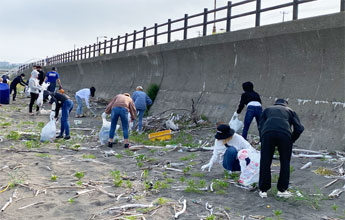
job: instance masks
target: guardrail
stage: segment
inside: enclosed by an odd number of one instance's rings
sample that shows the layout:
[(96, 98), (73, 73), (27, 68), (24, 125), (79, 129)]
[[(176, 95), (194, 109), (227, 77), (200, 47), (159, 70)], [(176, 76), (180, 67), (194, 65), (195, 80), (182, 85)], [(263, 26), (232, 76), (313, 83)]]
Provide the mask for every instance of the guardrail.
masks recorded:
[[(153, 39), (153, 45), (158, 45), (158, 37), (165, 35), (167, 43), (171, 42), (171, 35), (176, 32), (183, 32), (183, 40), (188, 39), (188, 30), (192, 28), (202, 27), (202, 36), (208, 36), (207, 29), (208, 25), (221, 22), (225, 22), (225, 32), (231, 32), (231, 23), (233, 19), (254, 15), (255, 15), (255, 27), (260, 26), (261, 17), (261, 13), (292, 6), (292, 20), (298, 20), (298, 5), (310, 2), (317, 0), (291, 0), (292, 2), (265, 8), (261, 8), (261, 0), (248, 0), (232, 4), (230, 0), (226, 6), (210, 10), (206, 8), (200, 13), (192, 15), (185, 14), (183, 18), (174, 20), (168, 19), (167, 23), (159, 24), (155, 23), (153, 27), (148, 28), (144, 27), (143, 30), (138, 31), (134, 30), (134, 32), (129, 34), (127, 33), (123, 36), (119, 36), (108, 40), (79, 48), (42, 60), (28, 64), (23, 65), (19, 67), (19, 71), (22, 71), (35, 65), (52, 65), (70, 62), (87, 59), (100, 56), (107, 54), (111, 54), (129, 50), (129, 46), (131, 46), (131, 50), (141, 47), (147, 47), (147, 39)], [(245, 12), (240, 14), (232, 15), (232, 9), (252, 2), (256, 2), (256, 9), (251, 11)], [(226, 11), (226, 16), (218, 19), (208, 20), (209, 14), (214, 14), (222, 11)], [(189, 20), (199, 18), (199, 23), (189, 25)], [(341, 0), (340, 11), (345, 11), (345, 0)], [(183, 22), (183, 25), (177, 28), (173, 29), (171, 25)], [(159, 32), (163, 29), (167, 30)], [(148, 34), (151, 30), (152, 34)]]

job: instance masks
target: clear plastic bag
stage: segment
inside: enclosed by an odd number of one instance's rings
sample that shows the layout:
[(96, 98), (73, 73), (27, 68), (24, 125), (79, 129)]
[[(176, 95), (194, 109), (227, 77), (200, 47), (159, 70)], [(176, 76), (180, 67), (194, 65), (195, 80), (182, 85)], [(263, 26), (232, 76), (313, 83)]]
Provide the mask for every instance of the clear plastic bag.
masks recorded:
[[(99, 133), (99, 139), (101, 144), (103, 145), (107, 143), (109, 138), (109, 134), (111, 125), (111, 122), (107, 121), (106, 118), (106, 114), (104, 113), (102, 113), (102, 119), (103, 123), (101, 129)], [(120, 126), (118, 125), (116, 125), (115, 134), (114, 139), (118, 139), (117, 130), (118, 130)]]
[(42, 86), (42, 90), (41, 88), (37, 101), (36, 99), (36, 103), (38, 106), (42, 106), (43, 104), (43, 96), (44, 90), (48, 90), (47, 89), (50, 84), (49, 82), (47, 83), (43, 83)]
[(243, 126), (243, 122), (238, 119), (238, 114), (235, 112), (232, 117), (230, 121), (229, 120), (229, 124), (230, 128), (231, 128), (236, 132), (238, 132)]
[(241, 169), (241, 173), (239, 181), (239, 183), (245, 186), (248, 186), (259, 181), (260, 158), (260, 152), (257, 151), (253, 149), (254, 150), (248, 149), (243, 149), (238, 152), (238, 158), (240, 163)]
[(50, 120), (42, 129), (41, 134), (40, 141), (50, 141), (55, 137), (56, 133), (56, 126), (54, 118), (55, 114), (56, 113), (52, 111), (50, 114)]

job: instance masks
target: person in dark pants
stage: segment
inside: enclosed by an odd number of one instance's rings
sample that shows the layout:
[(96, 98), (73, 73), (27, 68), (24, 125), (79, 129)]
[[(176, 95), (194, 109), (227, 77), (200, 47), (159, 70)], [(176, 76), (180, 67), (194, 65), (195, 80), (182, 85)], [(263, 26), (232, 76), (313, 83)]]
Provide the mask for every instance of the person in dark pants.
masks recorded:
[(44, 93), (44, 100), (47, 101), (47, 99), (51, 105), (52, 103), (52, 110), (55, 111), (55, 118), (58, 119), (59, 111), (61, 107), (62, 114), (61, 119), (61, 125), (60, 134), (55, 138), (63, 138), (63, 134), (65, 133), (65, 135), (64, 139), (70, 139), (70, 125), (68, 120), (70, 112), (72, 111), (74, 103), (73, 102), (70, 98), (70, 97), (64, 94), (59, 93), (55, 93), (45, 90)]
[(254, 91), (254, 87), (253, 83), (248, 81), (242, 84), (242, 89), (243, 87), (244, 92), (241, 96), (241, 98), (240, 103), (236, 112), (235, 113), (236, 116), (241, 113), (241, 112), (246, 104), (247, 106), (247, 111), (244, 120), (244, 127), (242, 132), (242, 136), (247, 140), (247, 136), (250, 125), (254, 117), (255, 117), (257, 124), (258, 125), (259, 125), (260, 117), (262, 113), (262, 104), (260, 96), (257, 92)]
[[(280, 173), (277, 188), (278, 189), (277, 196), (287, 198), (292, 196), (290, 192), (287, 191), (289, 183), (290, 173), (290, 162), (292, 151), (292, 145), (299, 137), (304, 130), (304, 128), (295, 112), (291, 108), (287, 107), (288, 102), (283, 99), (278, 99), (273, 106), (266, 108), (262, 114), (259, 127), (261, 142), (260, 174), (259, 181), (259, 188), (260, 190), (259, 195), (263, 198), (267, 197), (267, 192), (271, 187), (271, 169), (270, 169), (276, 145), (277, 146), (280, 159)], [(293, 131), (290, 129), (292, 125)]]
[(45, 74), (44, 71), (43, 71), (41, 66), (37, 65), (36, 67), (36, 71), (37, 70), (39, 74), (38, 75), (39, 84), (41, 87), (43, 83), (45, 78)]
[[(35, 66), (34, 65), (33, 70), (31, 73), (31, 76), (28, 83), (30, 91), (30, 100), (29, 109), (29, 113), (32, 117), (34, 115), (32, 111), (33, 106), (39, 95), (40, 88), (41, 89), (42, 89), (40, 85), (39, 86), (38, 77), (38, 71), (37, 71)], [(39, 110), (39, 106), (37, 104), (36, 110), (36, 114), (38, 114)]]
[(23, 78), (25, 77), (25, 74), (23, 73), (21, 74), (15, 78), (14, 79), (11, 83), (10, 86), (10, 94), (11, 94), (13, 90), (13, 101), (15, 101), (17, 92), (17, 88), (16, 88), (18, 84), (19, 84), (25, 87), (25, 86), (29, 85), (28, 84), (24, 82)]

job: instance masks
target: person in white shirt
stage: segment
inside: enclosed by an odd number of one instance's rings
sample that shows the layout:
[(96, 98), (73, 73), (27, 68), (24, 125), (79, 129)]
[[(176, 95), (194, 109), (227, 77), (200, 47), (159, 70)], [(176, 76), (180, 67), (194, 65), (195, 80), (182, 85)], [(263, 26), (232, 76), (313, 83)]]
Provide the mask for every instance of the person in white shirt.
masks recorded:
[(217, 132), (215, 136), (215, 142), (214, 147), (213, 154), (208, 164), (202, 166), (201, 169), (204, 171), (206, 168), (210, 172), (215, 162), (221, 163), (226, 170), (230, 173), (233, 171), (239, 171), (241, 170), (239, 162), (237, 155), (238, 151), (244, 149), (248, 149), (255, 150), (242, 136), (238, 134), (226, 124), (220, 124), (217, 128)]
[(96, 89), (93, 87), (90, 88), (85, 88), (80, 90), (76, 92), (75, 96), (77, 103), (76, 116), (77, 118), (81, 117), (85, 117), (83, 116), (82, 105), (83, 107), (82, 100), (83, 98), (85, 101), (86, 106), (90, 112), (94, 115), (96, 114), (91, 110), (89, 102), (90, 96), (93, 97), (94, 97)]

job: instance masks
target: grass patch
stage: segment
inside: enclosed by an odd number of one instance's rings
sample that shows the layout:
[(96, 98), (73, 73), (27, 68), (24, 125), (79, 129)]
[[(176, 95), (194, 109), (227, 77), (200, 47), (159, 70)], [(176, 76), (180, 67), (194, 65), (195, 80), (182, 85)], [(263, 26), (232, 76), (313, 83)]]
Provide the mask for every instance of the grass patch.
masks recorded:
[(193, 154), (189, 155), (179, 158), (179, 160), (184, 161), (195, 159), (196, 155), (195, 153), (191, 153)]
[(96, 159), (96, 156), (92, 154), (88, 154), (86, 155), (82, 155), (82, 158), (85, 159)]
[(35, 156), (43, 158), (50, 158), (50, 155), (45, 153), (36, 153)]
[(14, 140), (19, 140), (21, 136), (17, 131), (9, 131), (11, 132), (7, 135), (6, 136), (7, 139)]

